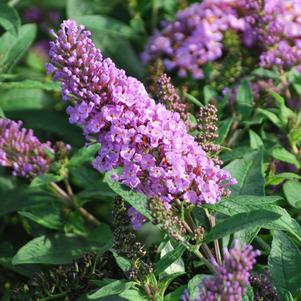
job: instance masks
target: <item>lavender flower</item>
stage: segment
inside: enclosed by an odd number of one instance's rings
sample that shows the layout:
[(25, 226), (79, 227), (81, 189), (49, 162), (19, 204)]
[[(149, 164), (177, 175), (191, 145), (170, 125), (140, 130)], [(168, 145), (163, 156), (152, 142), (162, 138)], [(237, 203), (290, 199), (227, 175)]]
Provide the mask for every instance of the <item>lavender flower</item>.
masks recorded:
[(254, 251), (252, 245), (244, 245), (240, 248), (237, 240), (233, 249), (224, 251), (224, 263), (220, 266), (216, 262), (212, 262), (218, 272), (210, 278), (204, 278), (200, 286), (200, 296), (195, 300), (190, 299), (187, 292), (183, 295), (182, 300), (185, 301), (214, 301), (218, 300), (223, 301), (242, 301), (243, 294), (246, 292), (246, 288), (249, 284), (250, 272), (256, 262), (255, 258), (261, 253), (258, 251)]
[(165, 66), (168, 71), (177, 69), (179, 76), (184, 77), (191, 73), (194, 78), (198, 79), (204, 76), (202, 68), (204, 64), (217, 59), (221, 57), (223, 53), (223, 43), (224, 33), (229, 29), (239, 32), (243, 31), (245, 27), (245, 23), (244, 18), (240, 17), (238, 10), (241, 1), (237, 0), (206, 0), (201, 3), (193, 4), (187, 8), (177, 13), (175, 21), (168, 23), (163, 23), (163, 30), (157, 33), (151, 38), (142, 55), (142, 60), (146, 63), (154, 60), (159, 56), (163, 57)]
[[(176, 69), (180, 77), (186, 77), (190, 72), (196, 80), (204, 76), (202, 66), (207, 63), (221, 58), (225, 51), (225, 33), (231, 31), (237, 34), (247, 48), (256, 47), (256, 53), (259, 49), (258, 63), (261, 67), (268, 68), (276, 67), (287, 69), (294, 67), (301, 71), (301, 24), (300, 20), (301, 4), (300, 0), (205, 0), (201, 3), (194, 4), (183, 10), (178, 12), (174, 21), (163, 23), (163, 30), (155, 33), (146, 46), (141, 59), (146, 63), (152, 62), (161, 57), (167, 71)], [(240, 73), (240, 65), (237, 72)]]
[(22, 122), (20, 121), (16, 122), (8, 119), (0, 119), (0, 165), (10, 167), (13, 169), (12, 175), (17, 176), (31, 177), (45, 173), (48, 170), (52, 160), (46, 152), (55, 153), (50, 142), (42, 143), (40, 142), (31, 129), (22, 128)]
[(48, 66), (48, 70), (55, 73), (54, 78), (62, 82), (62, 91), (63, 99), (75, 104), (67, 108), (71, 123), (76, 123), (82, 126), (87, 140), (94, 137), (102, 146), (93, 166), (100, 172), (106, 172), (118, 167), (123, 167), (122, 175), (116, 177), (123, 183), (145, 194), (149, 197), (157, 197), (166, 202), (171, 202), (176, 198), (193, 203), (213, 203), (218, 202), (228, 186), (234, 183), (228, 172), (223, 170), (207, 157), (206, 153), (188, 133), (186, 127), (179, 114), (168, 111), (162, 104), (155, 104), (154, 100), (150, 99), (142, 83), (132, 77), (127, 77), (124, 70), (118, 69), (109, 58), (103, 59), (100, 50), (96, 48), (90, 38), (90, 32), (84, 30), (83, 26), (78, 27), (74, 21), (68, 20), (62, 24), (55, 41), (51, 43), (51, 48), (50, 52), (51, 62)]
[(260, 56), (259, 61), (260, 66), (267, 68), (272, 68), (273, 66), (277, 66), (286, 69), (293, 67), (301, 68), (301, 24), (300, 20), (301, 2), (297, 0), (274, 0), (256, 1), (244, 0), (249, 6), (248, 14), (244, 36), (245, 44), (249, 46), (260, 45), (263, 51)]
[(146, 220), (146, 218), (133, 207), (130, 207), (128, 210), (128, 216), (130, 217), (131, 223), (133, 227), (134, 230), (136, 230), (140, 229), (145, 222)]

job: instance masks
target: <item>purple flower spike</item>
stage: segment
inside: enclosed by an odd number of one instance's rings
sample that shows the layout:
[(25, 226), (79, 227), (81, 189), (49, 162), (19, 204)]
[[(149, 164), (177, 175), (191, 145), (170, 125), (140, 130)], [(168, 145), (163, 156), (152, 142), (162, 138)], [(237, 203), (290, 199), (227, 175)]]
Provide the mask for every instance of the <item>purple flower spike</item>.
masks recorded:
[(17, 122), (7, 119), (0, 119), (0, 165), (10, 167), (13, 169), (12, 175), (16, 176), (31, 177), (43, 174), (48, 170), (52, 160), (46, 153), (47, 148), (49, 152), (54, 153), (53, 149), (50, 142), (42, 143), (39, 140), (34, 134), (32, 130), (28, 130), (22, 127), (22, 121)]
[(242, 301), (243, 296), (246, 291), (246, 287), (250, 284), (249, 280), (251, 271), (256, 262), (255, 258), (260, 255), (260, 251), (256, 250), (254, 251), (252, 245), (244, 245), (240, 248), (237, 240), (234, 246), (231, 250), (225, 250), (224, 255), (224, 262), (221, 266), (215, 262), (212, 262), (217, 272), (217, 273), (210, 278), (205, 278), (199, 286), (200, 294), (197, 299), (190, 299), (188, 292), (186, 291), (182, 297), (182, 301), (214, 301), (218, 300), (223, 301)]
[[(63, 99), (71, 102), (67, 110), (70, 117), (70, 122), (79, 124), (83, 129), (86, 139), (94, 138), (103, 145), (93, 165), (99, 172), (106, 172), (118, 167), (123, 167), (122, 174), (117, 178), (123, 183), (143, 193), (150, 198), (155, 197), (165, 202), (170, 202), (177, 198), (184, 201), (190, 201), (194, 203), (214, 203), (220, 200), (222, 195), (233, 182), (228, 172), (224, 171), (209, 158), (204, 151), (187, 131), (186, 125), (181, 119), (179, 114), (167, 110), (164, 105), (155, 103), (148, 95), (142, 83), (135, 78), (126, 76), (124, 70), (118, 69), (109, 58), (103, 59), (101, 51), (97, 49), (90, 38), (90, 32), (85, 30), (83, 26), (78, 26), (73, 20), (67, 20), (62, 24), (55, 41), (51, 42), (49, 71), (54, 73), (54, 78), (62, 82), (62, 91)], [(196, 193), (186, 193), (192, 190)]]

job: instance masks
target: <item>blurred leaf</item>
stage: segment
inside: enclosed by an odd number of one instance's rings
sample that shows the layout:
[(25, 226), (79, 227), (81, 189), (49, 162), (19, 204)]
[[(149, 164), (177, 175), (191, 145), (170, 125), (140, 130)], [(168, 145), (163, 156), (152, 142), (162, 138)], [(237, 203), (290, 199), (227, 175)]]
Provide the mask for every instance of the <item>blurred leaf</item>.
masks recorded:
[(301, 165), (299, 161), (296, 156), (285, 149), (285, 148), (278, 146), (272, 149), (272, 156), (276, 159), (287, 163), (295, 165), (298, 170), (301, 166)]
[(239, 213), (225, 219), (214, 227), (213, 227), (211, 231), (204, 236), (204, 242), (210, 242), (216, 239), (219, 239), (227, 235), (250, 228), (255, 227), (259, 227), (272, 221), (279, 219), (282, 215), (266, 210), (255, 210), (245, 213)]
[(264, 186), (264, 178), (262, 170), (262, 150), (259, 150), (255, 152), (248, 153), (241, 159), (237, 159), (233, 161), (224, 168), (231, 173), (231, 176), (237, 180), (238, 184), (231, 187), (233, 195), (265, 195)]
[(237, 93), (236, 99), (236, 103), (238, 108), (238, 112), (242, 115), (243, 119), (245, 119), (249, 117), (253, 109), (253, 96), (252, 91), (248, 82), (249, 81), (244, 80), (239, 86)]
[(3, 72), (10, 71), (13, 67), (23, 56), (30, 46), (34, 40), (36, 35), (37, 30), (36, 25), (32, 24), (27, 24), (20, 27), (20, 30), (17, 37), (13, 35), (8, 32), (1, 36), (0, 41), (0, 71)]
[(159, 288), (161, 297), (162, 295), (162, 301), (164, 296), (164, 295), (167, 288), (168, 288), (172, 281), (173, 281), (180, 276), (186, 273), (182, 272), (176, 272), (171, 274), (170, 274), (161, 278), (159, 282)]
[[(185, 250), (184, 246), (180, 244), (175, 248), (174, 249), (170, 242), (169, 240), (161, 252), (161, 256), (163, 256), (155, 265), (154, 273), (155, 275), (159, 275), (165, 271), (167, 274), (171, 274), (177, 272), (183, 272), (185, 271), (184, 266), (184, 264), (182, 260), (178, 260), (182, 258), (181, 257)], [(174, 262), (175, 264), (175, 268), (173, 269), (168, 269)]]
[(60, 92), (61, 90), (60, 84), (56, 82), (43, 82), (31, 80), (23, 80), (25, 81), (13, 82), (8, 82), (0, 83), (0, 89), (38, 89), (48, 91)]
[(52, 182), (58, 182), (62, 180), (62, 177), (54, 174), (48, 173), (46, 173), (42, 175), (34, 178), (30, 185), (30, 187), (35, 187), (42, 186), (48, 184)]
[(51, 229), (58, 229), (56, 230), (62, 229), (63, 225), (62, 223), (61, 216), (60, 207), (57, 201), (50, 200), (46, 202), (41, 202), (33, 206), (32, 206), (25, 211), (19, 211), (18, 213), (23, 216), (43, 226), (44, 227)]
[(266, 183), (268, 185), (278, 185), (282, 183), (283, 181), (288, 180), (296, 180), (301, 179), (301, 176), (297, 174), (290, 172), (283, 172), (285, 173), (280, 173), (275, 175), (269, 176), (268, 177)]
[(250, 141), (250, 145), (252, 149), (257, 149), (261, 147), (262, 145), (263, 147), (263, 142), (259, 135), (257, 133), (250, 129), (249, 132)]
[(294, 207), (294, 208), (301, 209), (301, 183), (296, 181), (288, 181), (284, 184), (283, 189), (284, 193), (290, 205)]
[(181, 287), (176, 288), (176, 289), (165, 296), (164, 301), (177, 301), (181, 300), (181, 298), (186, 288), (186, 286), (184, 285), (179, 286)]
[(76, 166), (81, 165), (87, 163), (91, 163), (96, 157), (96, 155), (100, 149), (100, 144), (96, 143), (94, 144), (90, 144), (92, 145), (82, 147), (81, 149), (72, 156), (69, 162), (69, 166)]
[(108, 250), (112, 245), (112, 234), (109, 227), (103, 224), (98, 228), (101, 229), (94, 238), (89, 240), (84, 238), (72, 236), (66, 236), (62, 234), (58, 234), (54, 236), (42, 236), (35, 238), (19, 249), (13, 260), (13, 264), (35, 263), (52, 264), (62, 264), (71, 263), (73, 259), (78, 257), (82, 254), (88, 252), (96, 252), (100, 254)]
[(261, 114), (268, 118), (270, 121), (278, 127), (281, 128), (283, 127), (283, 125), (281, 121), (278, 116), (274, 113), (265, 109), (259, 108), (257, 108), (256, 111)]
[(135, 31), (130, 27), (121, 21), (118, 20), (107, 16), (102, 15), (91, 15), (87, 16), (78, 16), (74, 19), (76, 20), (78, 24), (81, 24), (92, 30), (96, 31), (98, 34), (101, 33), (104, 35), (108, 35), (113, 36), (116, 38), (118, 37), (123, 38), (137, 38), (137, 35)]
[(51, 97), (41, 90), (37, 89), (18, 89), (14, 88), (8, 89), (2, 89), (0, 84), (0, 105), (5, 112), (20, 110), (33, 110), (44, 109), (50, 106), (52, 102)]
[(134, 284), (134, 282), (129, 282), (125, 280), (117, 280), (101, 288), (94, 293), (88, 296), (89, 299), (96, 299), (112, 295), (117, 295), (131, 288)]
[(4, 27), (5, 30), (12, 34), (17, 35), (20, 27), (21, 26), (21, 22), (19, 16), (17, 12), (14, 8), (2, 3), (0, 3), (0, 25)]
[(261, 68), (259, 68), (255, 69), (252, 73), (254, 75), (261, 77), (263, 77), (275, 79), (279, 79), (279, 75), (274, 71), (269, 70)]
[(0, 200), (1, 198), (0, 207), (0, 216), (6, 215), (6, 214), (27, 208), (42, 201), (44, 199), (49, 199), (50, 197), (46, 195), (40, 194), (36, 191), (32, 191), (25, 188), (20, 185), (17, 188), (0, 192)]
[(280, 294), (282, 289), (286, 290), (292, 293), (294, 297), (300, 292), (301, 288), (301, 254), (298, 248), (283, 232), (279, 231), (275, 231), (273, 237), (272, 248), (268, 260), (269, 269), (271, 278), (273, 283)]
[(192, 95), (186, 92), (184, 92), (184, 96), (191, 102), (199, 107), (202, 107), (203, 105), (199, 100)]
[(200, 285), (202, 282), (204, 278), (208, 278), (212, 277), (212, 276), (201, 274), (197, 275), (195, 275), (190, 281), (189, 279), (188, 286), (189, 295), (191, 300), (197, 300), (198, 297), (199, 299), (200, 293)]
[[(101, 49), (105, 56), (109, 56), (116, 64), (118, 66), (125, 69), (128, 73), (141, 78), (144, 74), (144, 69), (141, 62), (130, 43), (128, 38), (137, 38), (138, 36), (136, 32), (130, 27), (124, 23), (116, 19), (105, 16), (95, 15), (88, 16), (79, 16), (74, 18), (78, 23), (86, 26), (92, 33), (92, 38), (96, 45)], [(121, 54), (122, 49), (122, 56)]]
[(120, 0), (109, 0), (111, 1), (103, 0), (84, 0), (86, 1), (78, 0), (67, 0), (66, 8), (67, 10), (67, 16), (69, 19), (73, 19), (79, 16), (98, 14), (111, 12), (110, 11), (114, 8), (114, 6), (120, 2), (122, 1)]
[(106, 173), (104, 178), (104, 182), (108, 184), (111, 189), (139, 212), (143, 215), (150, 220), (152, 220), (152, 218), (150, 214), (147, 209), (147, 200), (146, 196), (140, 193), (136, 192), (132, 190), (126, 190), (123, 185), (118, 182), (113, 180), (112, 177), (112, 173)]
[(214, 90), (211, 86), (207, 85), (206, 86), (205, 84), (203, 93), (204, 95), (204, 100), (205, 104), (207, 104), (211, 101), (213, 100), (217, 100), (219, 96), (217, 92), (217, 91)]
[(231, 126), (233, 122), (233, 119), (231, 118), (229, 118), (219, 122), (218, 129), (218, 138), (216, 139), (216, 143), (219, 144), (223, 144), (227, 137), (230, 130)]
[(254, 301), (254, 294), (253, 290), (251, 286), (249, 286), (248, 285), (247, 290), (243, 297), (242, 301)]

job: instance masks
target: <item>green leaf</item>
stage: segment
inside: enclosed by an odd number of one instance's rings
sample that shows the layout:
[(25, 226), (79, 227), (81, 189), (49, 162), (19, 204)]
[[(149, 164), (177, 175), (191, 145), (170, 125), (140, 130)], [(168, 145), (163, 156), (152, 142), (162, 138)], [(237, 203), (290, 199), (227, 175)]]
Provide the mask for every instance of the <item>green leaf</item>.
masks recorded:
[(67, 15), (69, 19), (73, 19), (79, 16), (98, 14), (104, 13), (106, 14), (110, 12), (114, 7), (114, 6), (120, 2), (122, 1), (120, 0), (110, 0), (109, 2), (106, 0), (83, 1), (81, 1), (83, 0), (67, 0), (66, 7), (67, 11)]
[(212, 229), (204, 238), (204, 242), (210, 242), (214, 240), (218, 239), (230, 234), (246, 229), (254, 227), (259, 227), (272, 221), (279, 219), (282, 215), (266, 210), (255, 210), (245, 213), (239, 213), (232, 216), (226, 219), (219, 223), (214, 227)]
[(164, 301), (177, 301), (181, 300), (181, 298), (186, 288), (186, 287), (187, 286), (183, 285), (179, 287), (165, 296)]
[(171, 274), (164, 277), (160, 279), (159, 284), (160, 295), (162, 296), (163, 299), (166, 290), (172, 281), (173, 281), (180, 276), (186, 273), (182, 272), (177, 272), (172, 274)]
[(237, 159), (233, 161), (224, 168), (230, 172), (232, 177), (238, 181), (237, 185), (232, 186), (232, 195), (265, 195), (264, 186), (264, 178), (262, 170), (262, 166), (263, 154), (261, 149), (255, 152), (248, 153), (244, 155), (242, 159)]
[(14, 35), (17, 35), (20, 27), (21, 26), (21, 22), (19, 16), (17, 12), (14, 8), (7, 5), (3, 3), (0, 3), (0, 24), (5, 30)]
[(11, 111), (15, 111), (22, 110), (22, 111), (29, 110), (38, 110), (45, 109), (53, 103), (53, 99), (47, 94), (43, 90), (37, 89), (18, 89), (14, 88), (8, 89), (3, 89), (2, 90), (0, 86), (0, 105), (5, 112), (10, 113)]
[(290, 205), (294, 207), (294, 208), (301, 209), (301, 183), (296, 181), (288, 181), (284, 184), (283, 189), (284, 193)]
[(297, 246), (281, 231), (275, 231), (273, 237), (272, 248), (268, 260), (269, 269), (271, 278), (277, 290), (281, 295), (281, 290), (286, 290), (292, 293), (294, 297), (300, 293), (301, 289), (301, 253)]
[(42, 175), (34, 178), (30, 185), (31, 188), (41, 186), (48, 184), (52, 182), (58, 182), (62, 180), (62, 178), (61, 176), (49, 173), (46, 173)]
[(211, 101), (213, 100), (217, 100), (219, 96), (217, 92), (210, 86), (209, 85), (205, 85), (204, 88), (203, 95), (204, 93), (204, 100), (205, 104), (207, 104)]
[(269, 70), (261, 68), (259, 68), (255, 69), (252, 73), (254, 75), (261, 77), (263, 77), (275, 79), (279, 79), (279, 75), (276, 72)]
[(44, 227), (51, 229), (58, 229), (56, 230), (62, 229), (63, 225), (61, 218), (60, 206), (59, 205), (57, 201), (58, 200), (51, 200), (44, 201), (32, 206), (25, 211), (19, 211), (18, 213), (23, 216), (43, 226)]
[(243, 119), (245, 119), (249, 117), (253, 109), (253, 96), (252, 91), (247, 80), (243, 80), (238, 89), (236, 99), (236, 103), (238, 108), (238, 112), (242, 115)]
[(257, 149), (261, 147), (262, 145), (263, 147), (263, 142), (259, 135), (257, 133), (250, 129), (249, 131), (250, 143), (250, 147), (253, 149)]
[(267, 178), (266, 185), (278, 185), (282, 183), (283, 181), (288, 180), (300, 180), (301, 178), (301, 176), (297, 174), (289, 172), (283, 172), (285, 173), (281, 173), (274, 175), (270, 176)]
[[(174, 250), (172, 247), (172, 250), (165, 254), (155, 265), (154, 273), (155, 275), (159, 275), (162, 273), (175, 262), (180, 259), (183, 254), (185, 250), (185, 248), (183, 245), (179, 244)], [(183, 270), (183, 266), (181, 266), (181, 270), (177, 269), (176, 272), (182, 272)], [(171, 243), (169, 242), (168, 242), (169, 244)]]
[(248, 285), (247, 290), (243, 297), (242, 301), (254, 301), (254, 294), (253, 290), (251, 286), (249, 286)]
[(122, 270), (123, 271), (125, 272), (129, 271), (131, 267), (131, 263), (128, 259), (123, 257), (119, 255), (113, 250), (111, 250), (112, 253), (115, 259), (117, 264)]
[(132, 190), (126, 190), (123, 185), (112, 179), (112, 173), (106, 173), (104, 178), (104, 182), (108, 184), (111, 189), (139, 212), (143, 215), (150, 220), (152, 220), (152, 218), (150, 214), (147, 209), (147, 200), (146, 196), (140, 193), (136, 192)]
[(103, 297), (114, 295), (117, 295), (131, 288), (134, 284), (133, 282), (128, 282), (124, 280), (117, 280), (101, 288), (94, 293), (88, 296), (89, 299), (97, 299)]
[(250, 198), (246, 198), (246, 201), (243, 200), (244, 196), (241, 196), (241, 198), (235, 198), (227, 199), (215, 205), (210, 207), (213, 210), (229, 216), (245, 212), (250, 212), (253, 210), (257, 210), (262, 209), (270, 211), (280, 215), (281, 217), (278, 219), (261, 226), (264, 228), (275, 230), (283, 230), (288, 232), (292, 235), (301, 243), (301, 227), (298, 222), (295, 221), (285, 209), (265, 201), (267, 197), (263, 197), (261, 204), (259, 199), (254, 201)]
[(197, 98), (190, 94), (186, 92), (184, 92), (184, 96), (192, 103), (199, 107), (202, 107), (203, 105)]
[(230, 130), (231, 126), (233, 122), (233, 119), (231, 118), (229, 118), (224, 120), (220, 122), (219, 121), (218, 130), (218, 138), (216, 139), (216, 143), (219, 144), (223, 144), (227, 137)]
[(272, 152), (272, 156), (276, 159), (287, 163), (295, 165), (298, 170), (301, 166), (299, 161), (296, 156), (285, 149), (285, 148), (276, 146), (278, 147), (273, 148)]
[(263, 115), (267, 118), (275, 125), (280, 128), (284, 127), (283, 126), (283, 125), (279, 117), (274, 113), (265, 109), (259, 108), (257, 108), (256, 111), (257, 112)]
[(10, 71), (13, 67), (23, 56), (30, 46), (34, 40), (36, 35), (37, 30), (36, 25), (32, 24), (28, 24), (21, 26), (17, 37), (13, 35), (8, 32), (1, 36), (0, 41), (0, 71), (3, 72)]
[(88, 15), (84, 16), (78, 16), (74, 19), (78, 22), (76, 23), (84, 25), (87, 27), (92, 30), (97, 30), (97, 32), (101, 32), (106, 35), (108, 34), (112, 36), (112, 35), (116, 38), (120, 37), (123, 38), (137, 38), (137, 35), (135, 31), (124, 23), (116, 19), (106, 16), (96, 15), (92, 15), (86, 16)]
[(86, 146), (82, 148), (76, 153), (73, 155), (69, 162), (69, 166), (76, 166), (81, 165), (86, 163), (90, 163), (95, 159), (96, 155), (100, 149), (100, 144), (96, 143), (97, 144), (92, 144), (86, 147)]
[(0, 83), (0, 89), (38, 89), (48, 91), (60, 92), (61, 91), (61, 87), (59, 83), (57, 82), (44, 82), (33, 80), (22, 80), (24, 81), (12, 82), (4, 82)]
[(198, 297), (199, 299), (200, 291), (199, 286), (203, 280), (205, 278), (209, 278), (212, 276), (201, 274), (197, 275), (195, 275), (190, 281), (189, 279), (188, 286), (189, 295), (191, 300), (197, 300)]
[[(97, 47), (101, 48), (104, 56), (108, 56), (120, 67), (124, 68), (131, 75), (138, 77), (142, 77), (144, 74), (144, 68), (138, 56), (130, 43), (129, 39), (135, 38), (139, 37), (135, 30), (123, 22), (113, 18), (102, 15), (91, 15), (89, 16), (79, 16), (74, 18), (78, 23), (86, 26), (92, 33), (93, 40)], [(122, 48), (122, 55), (120, 55), (120, 51)]]
[(14, 211), (22, 210), (38, 203), (45, 200), (45, 198), (49, 200), (49, 196), (41, 195), (40, 196), (39, 192), (29, 190), (23, 186), (19, 186), (18, 188), (6, 190), (0, 192), (0, 200), (1, 198), (0, 207), (0, 216), (3, 216), (9, 213), (16, 212)]
[(74, 236), (68, 236), (61, 234), (56, 234), (58, 235), (48, 237), (44, 235), (36, 238), (30, 241), (19, 250), (13, 259), (13, 264), (37, 263), (48, 264), (62, 264), (71, 263), (73, 259), (78, 257), (82, 254), (88, 252), (96, 252), (100, 254), (110, 249), (112, 245), (112, 233), (107, 225), (101, 225), (97, 230), (97, 235), (88, 239)]

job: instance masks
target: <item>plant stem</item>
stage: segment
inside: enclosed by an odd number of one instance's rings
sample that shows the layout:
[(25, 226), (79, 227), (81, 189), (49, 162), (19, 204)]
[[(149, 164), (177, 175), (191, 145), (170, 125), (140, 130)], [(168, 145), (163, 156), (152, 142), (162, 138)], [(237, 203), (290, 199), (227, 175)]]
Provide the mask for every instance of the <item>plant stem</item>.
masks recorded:
[(96, 226), (98, 226), (102, 223), (84, 208), (83, 207), (79, 207), (74, 203), (73, 194), (71, 186), (68, 181), (67, 179), (65, 182), (68, 192), (67, 194), (60, 186), (53, 182), (50, 183), (51, 186), (57, 193), (63, 201), (66, 206), (69, 207), (74, 208), (79, 211), (80, 214), (88, 221)]
[[(220, 249), (219, 242), (216, 238), (216, 240), (214, 240), (214, 245), (215, 253), (218, 264), (222, 264), (221, 252)], [(209, 221), (211, 228), (215, 227), (216, 223), (216, 221), (215, 216), (211, 215), (207, 209), (205, 209), (206, 214), (209, 220)]]
[(208, 268), (211, 272), (215, 274), (216, 272), (215, 268), (212, 265), (202, 254), (198, 249), (196, 249), (192, 251)]

